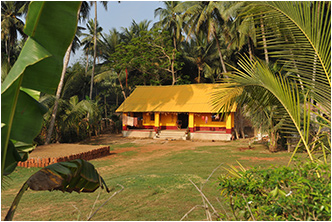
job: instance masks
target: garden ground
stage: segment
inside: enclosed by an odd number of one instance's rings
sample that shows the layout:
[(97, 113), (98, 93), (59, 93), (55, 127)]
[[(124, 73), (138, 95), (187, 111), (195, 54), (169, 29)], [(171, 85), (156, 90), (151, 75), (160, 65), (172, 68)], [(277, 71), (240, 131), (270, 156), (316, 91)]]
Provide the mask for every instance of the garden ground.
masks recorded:
[[(231, 165), (237, 165), (237, 160), (245, 167), (263, 167), (271, 165), (286, 165), (290, 158), (291, 154), (286, 152), (270, 153), (263, 144), (253, 144), (252, 149), (248, 149), (249, 140), (241, 140), (229, 142), (168, 141), (148, 139), (136, 139), (122, 138), (121, 135), (105, 134), (76, 145), (86, 145), (95, 146), (106, 145), (110, 146), (111, 154), (91, 161), (105, 180), (106, 184), (113, 190), (110, 194), (103, 190), (99, 189), (93, 193), (63, 193), (59, 191), (49, 192), (37, 192), (29, 190), (25, 193), (14, 216), (14, 220), (86, 220), (96, 202), (94, 210), (100, 206), (116, 191), (120, 190), (119, 184), (125, 188), (103, 206), (91, 220), (179, 220), (191, 209), (197, 205), (202, 205), (202, 200), (200, 194), (191, 183), (189, 179), (199, 186), (207, 179), (214, 169), (217, 169), (204, 186), (203, 192), (219, 213), (225, 213), (224, 209), (228, 209), (227, 204), (220, 197), (220, 190), (218, 186), (218, 176), (227, 172), (223, 167), (227, 168)], [(11, 175), (7, 185), (2, 189), (1, 202), (2, 220), (10, 205), (21, 186), (28, 178), (41, 168), (23, 168), (19, 167)], [(206, 220), (205, 211), (198, 206), (185, 220)], [(55, 144), (51, 152), (56, 152), (56, 147), (65, 146), (69, 149), (74, 149), (75, 145), (61, 144)]]

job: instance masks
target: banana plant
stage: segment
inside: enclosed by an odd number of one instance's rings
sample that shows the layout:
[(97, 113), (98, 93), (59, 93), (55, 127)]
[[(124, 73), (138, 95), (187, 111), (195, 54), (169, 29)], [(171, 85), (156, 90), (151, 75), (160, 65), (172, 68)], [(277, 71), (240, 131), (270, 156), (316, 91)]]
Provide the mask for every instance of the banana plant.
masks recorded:
[(38, 134), (42, 128), (43, 115), (46, 111), (45, 107), (38, 102), (40, 92), (54, 94), (60, 79), (64, 54), (75, 35), (77, 24), (77, 14), (82, 2), (67, 2), (69, 1), (57, 2), (46, 1), (44, 2), (31, 2), (29, 8), (24, 29), (25, 33), (28, 37), (16, 62), (11, 69), (1, 86), (1, 179), (5, 175), (10, 174), (15, 168), (18, 161), (25, 161), (29, 152), (34, 148), (33, 144), (33, 140)]
[(79, 193), (82, 192), (94, 192), (98, 187), (105, 188), (108, 193), (110, 192), (102, 177), (98, 173), (95, 168), (92, 164), (84, 160), (80, 159), (52, 164), (38, 171), (29, 178), (23, 185), (14, 200), (5, 218), (6, 221), (13, 219), (14, 214), (19, 202), (25, 191), (29, 188), (36, 191), (43, 191), (47, 190), (51, 191), (55, 190), (59, 190), (63, 192), (68, 192), (70, 193), (74, 191)]

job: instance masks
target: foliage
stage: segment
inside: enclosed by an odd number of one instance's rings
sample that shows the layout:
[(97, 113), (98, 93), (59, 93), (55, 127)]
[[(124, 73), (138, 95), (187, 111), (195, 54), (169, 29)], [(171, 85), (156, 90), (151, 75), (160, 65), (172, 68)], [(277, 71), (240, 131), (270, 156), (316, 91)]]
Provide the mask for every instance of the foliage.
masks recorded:
[[(310, 220), (328, 221), (331, 220), (331, 168), (330, 164), (322, 164), (306, 162), (307, 163), (297, 162), (294, 167), (278, 167), (272, 166), (265, 169), (255, 168), (244, 171), (238, 171), (238, 177), (223, 175), (219, 178), (220, 182), (221, 194), (225, 201), (229, 201), (229, 206), (232, 210), (233, 214), (235, 220), (261, 220), (265, 221), (288, 220), (299, 220), (303, 221)], [(229, 220), (223, 213), (222, 217)], [(316, 175), (319, 170), (320, 178)]]
[(21, 198), (25, 191), (29, 188), (36, 191), (41, 191), (50, 190), (48, 191), (58, 190), (71, 193), (73, 191), (80, 193), (81, 192), (93, 192), (99, 187), (103, 188), (105, 187), (107, 192), (110, 192), (105, 183), (103, 179), (98, 173), (95, 168), (92, 164), (84, 160), (80, 159), (52, 164), (40, 170), (31, 176), (23, 185), (13, 202), (4, 220), (12, 220), (16, 209)]
[[(53, 132), (52, 139), (53, 142), (77, 142), (85, 139), (94, 135), (98, 135), (100, 131), (101, 110), (98, 106), (98, 100), (94, 101), (89, 99), (79, 100), (78, 96), (72, 96), (69, 100), (63, 99), (59, 99), (59, 104), (58, 113), (56, 117), (56, 130), (57, 131)], [(38, 144), (43, 144), (48, 126), (49, 120), (51, 117), (52, 109), (48, 109), (50, 110), (44, 115), (44, 124), (41, 133), (35, 140)], [(41, 101), (45, 106), (52, 107), (54, 103), (54, 99), (47, 95), (43, 97), (42, 96)]]
[(36, 99), (39, 95), (38, 91), (49, 93), (54, 93), (60, 78), (62, 67), (62, 60), (68, 46), (74, 37), (77, 23), (77, 12), (81, 2), (31, 2), (24, 31), (29, 36), (24, 46), (18, 59), (2, 84), (1, 90), (1, 117), (2, 125), (1, 136), (2, 166), (1, 170), (2, 176), (10, 174), (15, 168), (18, 161), (24, 161), (27, 157), (28, 151), (31, 151), (33, 138), (40, 132), (42, 121), (42, 116), (45, 110)]
[[(330, 58), (331, 52), (330, 31), (330, 3), (317, 2), (313, 4), (309, 2), (260, 2), (250, 4), (246, 9), (246, 15), (255, 15), (253, 18), (257, 26), (263, 18), (266, 29), (264, 34), (258, 33), (258, 44), (267, 46), (271, 55), (282, 65), (276, 71), (262, 61), (257, 58), (250, 59), (245, 56), (239, 59), (235, 74), (229, 75), (227, 89), (224, 94), (216, 95), (215, 103), (223, 107), (229, 107), (231, 103), (237, 102), (242, 105), (254, 101), (250, 95), (254, 95), (261, 107), (275, 105), (276, 116), (273, 128), (280, 123), (278, 128), (285, 133), (298, 136), (295, 151), (300, 147), (305, 149), (312, 162), (319, 157), (322, 149), (325, 161), (326, 155), (330, 153), (330, 144), (322, 141), (330, 141), (330, 134), (319, 135), (320, 129), (324, 127), (330, 128), (330, 105), (331, 101)], [(316, 116), (322, 118), (327, 124), (316, 121)], [(268, 37), (268, 42), (264, 42), (264, 36), (275, 36), (275, 38)], [(255, 88), (254, 94), (249, 93)], [(315, 152), (320, 154), (315, 156)]]
[[(149, 31), (140, 32), (140, 36), (132, 38), (128, 44), (122, 43), (116, 46), (115, 52), (109, 59), (112, 68), (117, 72), (127, 69), (131, 74), (138, 72), (140, 76), (135, 82), (130, 84), (148, 84), (157, 85), (165, 83), (169, 78), (167, 73), (171, 73), (172, 56), (173, 52), (177, 53), (176, 50), (172, 46), (172, 41), (167, 32)], [(181, 64), (176, 61), (174, 66), (176, 70), (180, 69)]]
[(26, 14), (29, 2), (25, 1), (2, 1), (1, 4), (1, 35), (2, 47), (4, 44), (4, 51), (2, 48), (2, 53), (1, 58), (2, 56), (2, 60), (6, 54), (8, 63), (13, 64), (11, 58), (13, 55), (13, 48), (16, 42), (18, 37), (17, 32), (25, 38), (28, 36), (23, 32), (24, 23), (19, 17)]

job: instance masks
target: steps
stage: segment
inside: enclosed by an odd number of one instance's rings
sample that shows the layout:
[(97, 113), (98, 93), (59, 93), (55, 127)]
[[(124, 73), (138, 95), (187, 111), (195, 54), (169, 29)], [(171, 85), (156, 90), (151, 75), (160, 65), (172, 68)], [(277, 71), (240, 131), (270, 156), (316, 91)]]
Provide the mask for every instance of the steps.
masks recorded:
[(161, 130), (163, 131), (159, 131), (159, 135), (155, 135), (157, 136), (153, 139), (168, 140), (185, 140), (186, 138), (185, 131), (181, 130)]

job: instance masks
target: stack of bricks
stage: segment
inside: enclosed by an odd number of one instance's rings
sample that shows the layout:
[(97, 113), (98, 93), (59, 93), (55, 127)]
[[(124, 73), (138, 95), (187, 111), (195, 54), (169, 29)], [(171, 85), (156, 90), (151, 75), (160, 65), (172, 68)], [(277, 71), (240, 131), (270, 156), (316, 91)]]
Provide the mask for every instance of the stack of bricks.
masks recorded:
[(85, 152), (62, 157), (39, 158), (30, 158), (26, 161), (22, 162), (18, 162), (18, 166), (23, 167), (45, 167), (54, 163), (68, 161), (76, 159), (80, 159), (89, 160), (109, 155), (110, 146), (105, 146), (107, 147), (103, 147)]

